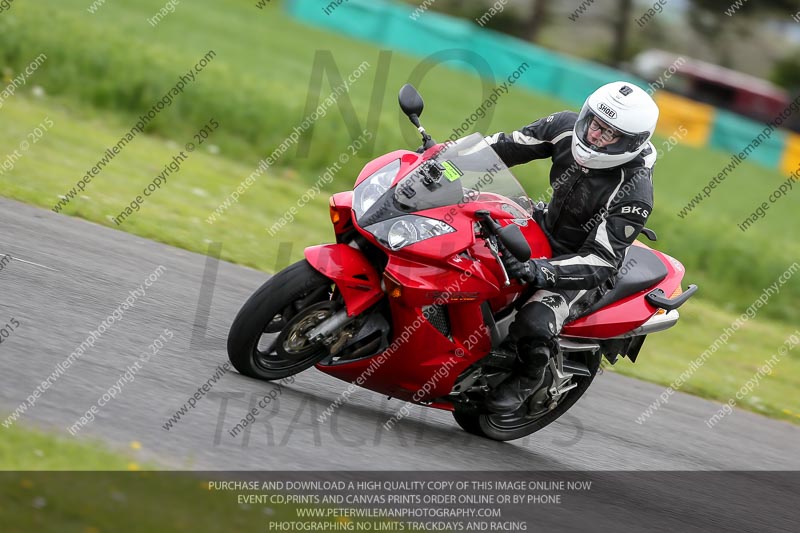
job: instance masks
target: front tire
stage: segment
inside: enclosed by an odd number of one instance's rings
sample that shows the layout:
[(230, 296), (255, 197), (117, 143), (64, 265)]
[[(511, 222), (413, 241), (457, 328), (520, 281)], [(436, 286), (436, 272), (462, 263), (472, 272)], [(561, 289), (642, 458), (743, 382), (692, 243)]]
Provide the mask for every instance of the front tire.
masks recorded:
[[(234, 320), (228, 336), (227, 349), (230, 361), (240, 374), (264, 380), (277, 380), (299, 373), (314, 365), (329, 354), (324, 346), (302, 345), (302, 333), (309, 330), (332, 314), (333, 307), (330, 297), (332, 282), (313, 268), (305, 259), (288, 267), (265, 282), (245, 303)], [(292, 339), (287, 338), (287, 331), (291, 328)]]
[[(460, 427), (469, 433), (497, 441), (506, 441), (518, 439), (536, 432), (553, 422), (573, 406), (589, 387), (595, 376), (599, 367), (601, 356), (586, 353), (579, 359), (590, 369), (591, 377), (575, 377), (577, 387), (567, 392), (561, 399), (555, 408), (537, 417), (530, 417), (518, 412), (507, 414), (481, 414), (472, 409), (464, 409), (457, 406), (453, 412), (453, 416)], [(520, 411), (528, 409), (526, 404)]]

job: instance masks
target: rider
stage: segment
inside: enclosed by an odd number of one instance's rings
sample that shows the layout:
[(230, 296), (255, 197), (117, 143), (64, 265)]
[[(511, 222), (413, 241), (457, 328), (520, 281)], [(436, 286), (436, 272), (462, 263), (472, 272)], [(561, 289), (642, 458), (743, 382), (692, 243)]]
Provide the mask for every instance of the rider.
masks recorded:
[(550, 203), (533, 214), (547, 236), (553, 252), (553, 259), (533, 259), (524, 263), (504, 253), (504, 262), (510, 276), (530, 283), (538, 289), (519, 312), (510, 328), (510, 336), (516, 347), (520, 364), (518, 370), (491, 392), (486, 406), (493, 413), (513, 413), (541, 386), (549, 360), (559, 348), (556, 339), (565, 322), (578, 318), (612, 286), (627, 251), (644, 226), (653, 206), (652, 168), (656, 159), (656, 150), (650, 142), (659, 114), (658, 106), (647, 93), (637, 86), (626, 82), (615, 82), (600, 87), (586, 99), (580, 112), (562, 111), (539, 120), (508, 135), (502, 132), (485, 138), (508, 167), (547, 157), (552, 159), (550, 181), (553, 191)]

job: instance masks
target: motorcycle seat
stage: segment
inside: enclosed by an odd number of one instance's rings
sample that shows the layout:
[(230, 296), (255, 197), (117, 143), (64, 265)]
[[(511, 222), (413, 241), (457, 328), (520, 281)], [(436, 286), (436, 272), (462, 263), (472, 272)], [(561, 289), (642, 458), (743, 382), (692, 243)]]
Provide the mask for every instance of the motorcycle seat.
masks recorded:
[(627, 251), (622, 267), (616, 278), (614, 287), (606, 293), (581, 316), (590, 314), (605, 306), (652, 287), (665, 278), (668, 274), (666, 266), (651, 250), (638, 246), (631, 246)]

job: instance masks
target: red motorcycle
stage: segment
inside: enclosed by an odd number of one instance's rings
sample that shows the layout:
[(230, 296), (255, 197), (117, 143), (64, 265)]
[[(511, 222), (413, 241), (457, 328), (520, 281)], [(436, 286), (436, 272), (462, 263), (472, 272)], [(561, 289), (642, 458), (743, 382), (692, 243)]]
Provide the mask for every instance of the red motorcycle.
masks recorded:
[[(577, 401), (592, 382), (604, 355), (613, 364), (620, 355), (636, 360), (646, 335), (672, 327), (679, 318), (677, 310), (698, 288), (693, 285), (681, 292), (684, 269), (680, 262), (639, 242), (630, 247), (613, 289), (581, 317), (565, 325), (559, 339), (560, 349), (550, 361), (542, 387), (515, 414), (491, 414), (483, 408), (484, 397), (513, 371), (516, 354), (502, 345), (517, 311), (537, 289), (508, 278), (501, 256), (511, 253), (520, 260), (552, 257), (548, 241), (532, 215), (535, 208), (519, 183), (479, 133), (446, 144), (436, 144), (419, 123), (423, 100), (410, 84), (400, 91), (400, 106), (422, 135), (424, 145), (418, 152), (400, 150), (382, 156), (364, 166), (353, 190), (332, 195), (329, 209), (337, 243), (308, 247), (303, 260), (274, 275), (247, 300), (232, 324), (227, 345), (231, 362), (241, 374), (264, 380), (279, 380), (313, 367), (339, 379), (402, 400), (453, 412), (456, 422), (468, 432), (497, 440), (511, 440), (531, 434), (557, 419)], [(642, 232), (653, 241), (656, 235), (647, 228)]]

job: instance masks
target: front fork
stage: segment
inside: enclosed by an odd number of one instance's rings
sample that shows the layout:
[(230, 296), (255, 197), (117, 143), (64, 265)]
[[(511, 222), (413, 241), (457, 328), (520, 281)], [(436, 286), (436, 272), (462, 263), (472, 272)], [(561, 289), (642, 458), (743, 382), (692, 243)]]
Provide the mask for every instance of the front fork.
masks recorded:
[(344, 244), (327, 244), (305, 248), (304, 256), (311, 266), (333, 282), (344, 300), (345, 308), (339, 311), (309, 332), (308, 337), (311, 342), (325, 342), (341, 329), (383, 298), (384, 294), (380, 282), (380, 276), (359, 250)]

